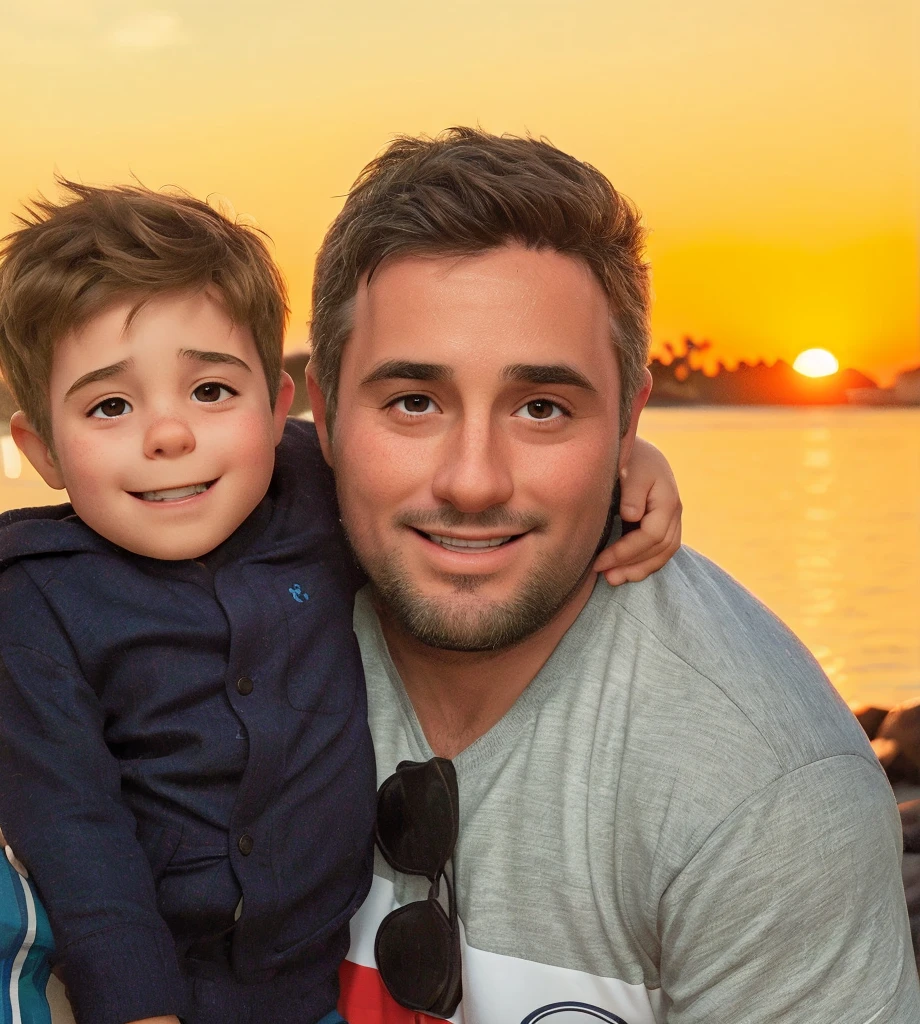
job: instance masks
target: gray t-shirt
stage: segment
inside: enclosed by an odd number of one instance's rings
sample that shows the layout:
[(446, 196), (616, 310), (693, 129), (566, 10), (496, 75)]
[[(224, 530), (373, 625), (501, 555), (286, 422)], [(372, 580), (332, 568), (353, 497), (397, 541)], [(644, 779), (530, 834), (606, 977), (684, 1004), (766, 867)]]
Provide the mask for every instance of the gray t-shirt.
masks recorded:
[[(920, 1000), (899, 869), (901, 842), (898, 814), (890, 789), (861, 729), (802, 645), (753, 597), (706, 559), (686, 549), (646, 582), (613, 588), (600, 584), (545, 666), (499, 723), (455, 758), (460, 794), (460, 830), (453, 868), (464, 937), (464, 999), (455, 1018), (469, 1024), (529, 1024), (550, 1016), (555, 1024), (598, 1019), (629, 1024), (868, 1024), (919, 1024)], [(367, 593), (360, 595), (354, 617), (368, 680), (370, 717), (381, 781), (404, 759), (419, 761), (433, 756), (388, 654)], [(427, 896), (428, 882), (393, 872), (378, 855), (372, 895), (353, 923), (350, 962), (343, 972), (344, 1012), (365, 1024), (403, 1019), (383, 991), (374, 970), (373, 941), (379, 920), (394, 907)]]

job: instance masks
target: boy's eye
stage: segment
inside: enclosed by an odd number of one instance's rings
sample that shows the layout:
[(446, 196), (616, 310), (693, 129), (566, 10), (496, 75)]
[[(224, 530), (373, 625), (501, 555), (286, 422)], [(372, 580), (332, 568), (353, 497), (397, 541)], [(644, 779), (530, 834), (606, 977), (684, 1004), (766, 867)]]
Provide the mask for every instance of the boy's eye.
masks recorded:
[(516, 411), (515, 415), (525, 419), (548, 421), (568, 414), (559, 405), (546, 399), (538, 399), (529, 402)]
[(114, 397), (102, 401), (91, 410), (89, 416), (99, 418), (115, 418), (120, 417), (132, 411), (132, 406), (125, 399)]
[(419, 415), (435, 411), (437, 407), (432, 399), (424, 395), (408, 395), (396, 400), (392, 405), (400, 412), (410, 415)]
[(207, 382), (196, 387), (192, 393), (193, 400), (204, 403), (214, 403), (222, 401), (239, 393), (228, 386), (214, 382)]

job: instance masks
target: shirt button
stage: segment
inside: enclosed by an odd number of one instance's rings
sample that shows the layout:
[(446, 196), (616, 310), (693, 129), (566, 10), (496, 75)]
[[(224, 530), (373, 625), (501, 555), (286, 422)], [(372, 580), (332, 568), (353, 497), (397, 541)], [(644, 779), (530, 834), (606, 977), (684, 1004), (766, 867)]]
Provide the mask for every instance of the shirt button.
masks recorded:
[(243, 833), (240, 837), (237, 844), (240, 852), (243, 856), (247, 856), (252, 852), (254, 841), (251, 835)]
[(243, 676), (237, 680), (236, 687), (237, 690), (240, 695), (246, 696), (252, 693), (253, 687), (253, 682), (250, 677)]

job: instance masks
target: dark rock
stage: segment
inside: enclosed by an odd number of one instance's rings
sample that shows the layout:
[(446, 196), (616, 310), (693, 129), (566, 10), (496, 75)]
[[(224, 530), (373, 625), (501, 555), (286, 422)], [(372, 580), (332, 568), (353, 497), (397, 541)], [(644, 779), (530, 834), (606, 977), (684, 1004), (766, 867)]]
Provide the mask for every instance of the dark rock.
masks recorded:
[(904, 852), (914, 854), (920, 854), (920, 798), (898, 804), (900, 814), (904, 839)]
[(905, 783), (920, 784), (920, 768), (908, 757), (902, 752), (900, 744), (896, 739), (877, 737), (870, 741), (873, 749), (886, 773), (891, 784)]
[(854, 714), (870, 740), (874, 739), (881, 724), (888, 713), (888, 709), (881, 708), (870, 705), (860, 705), (852, 709)]
[[(920, 781), (920, 700), (915, 700), (896, 706), (886, 715), (877, 730), (873, 746), (883, 746), (888, 763), (884, 759), (877, 748), (876, 751), (892, 782), (901, 780), (908, 781)], [(896, 749), (889, 744), (878, 744), (882, 740), (890, 740), (896, 744)]]

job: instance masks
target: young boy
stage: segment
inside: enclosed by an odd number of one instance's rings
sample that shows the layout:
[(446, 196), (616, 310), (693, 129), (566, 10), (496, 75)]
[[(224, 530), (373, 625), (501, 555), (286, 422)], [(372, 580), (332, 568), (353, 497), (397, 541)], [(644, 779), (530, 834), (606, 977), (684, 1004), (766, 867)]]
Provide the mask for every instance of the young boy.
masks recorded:
[[(51, 487), (66, 487), (73, 504), (0, 516), (0, 823), (47, 905), (62, 975), (79, 1020), (102, 1024), (185, 1020), (193, 1024), (334, 1021), (337, 968), (348, 946), (348, 921), (369, 886), (374, 774), (359, 657), (351, 626), (355, 574), (339, 530), (334, 489), (310, 425), (285, 421), (294, 386), (280, 366), (286, 308), (283, 284), (259, 236), (189, 197), (67, 184), (67, 202), (38, 204), (23, 229), (9, 238), (0, 275), (0, 366), (21, 407), (10, 425), (17, 443)], [(670, 545), (630, 536), (619, 550), (659, 561)], [(627, 496), (645, 506), (649, 484), (642, 453)]]
[(281, 278), (259, 236), (186, 196), (68, 185), (69, 202), (39, 206), (26, 226), (9, 239), (0, 277), (0, 366), (22, 409), (10, 424), (14, 439), (49, 485), (67, 488), (72, 505), (11, 514), (0, 529), (0, 820), (7, 839), (27, 865), (48, 910), (62, 974), (78, 1020), (110, 1024), (164, 1017), (219, 1024), (238, 1020), (307, 1024), (335, 1011), (338, 966), (348, 946), (348, 922), (369, 887), (375, 780), (360, 661), (352, 627), (353, 572), (339, 531), (334, 490), (309, 424), (286, 421), (294, 384), (280, 367), (286, 306)]

